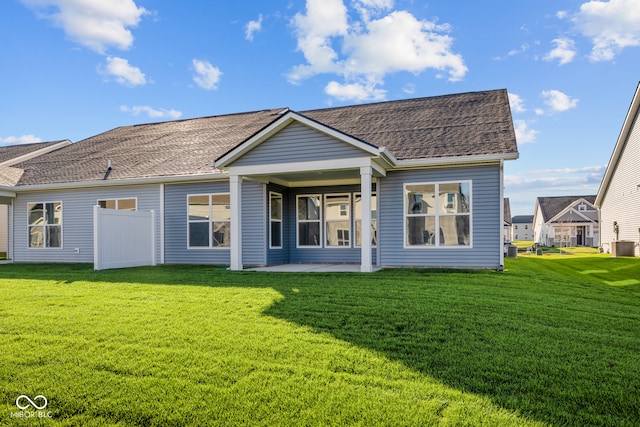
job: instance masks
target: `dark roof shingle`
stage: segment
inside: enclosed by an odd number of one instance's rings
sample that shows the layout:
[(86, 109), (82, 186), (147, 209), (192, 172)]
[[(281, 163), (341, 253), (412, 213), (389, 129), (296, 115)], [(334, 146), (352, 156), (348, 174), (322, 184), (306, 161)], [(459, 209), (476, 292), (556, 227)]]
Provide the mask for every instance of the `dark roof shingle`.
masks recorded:
[[(30, 185), (103, 180), (109, 159), (113, 166), (108, 180), (202, 174), (212, 172), (211, 162), (243, 142), (278, 119), (283, 108), (261, 111), (120, 127), (86, 139), (46, 155), (14, 165), (25, 171), (17, 185)], [(374, 146), (385, 147), (398, 159), (420, 159), (477, 155), (518, 153), (506, 89), (394, 101), (298, 112), (309, 118)]]
[(596, 195), (588, 195), (586, 196), (566, 196), (544, 197), (538, 197), (537, 201), (542, 213), (543, 222), (547, 222), (571, 204), (581, 199), (585, 199), (588, 203), (594, 204)]

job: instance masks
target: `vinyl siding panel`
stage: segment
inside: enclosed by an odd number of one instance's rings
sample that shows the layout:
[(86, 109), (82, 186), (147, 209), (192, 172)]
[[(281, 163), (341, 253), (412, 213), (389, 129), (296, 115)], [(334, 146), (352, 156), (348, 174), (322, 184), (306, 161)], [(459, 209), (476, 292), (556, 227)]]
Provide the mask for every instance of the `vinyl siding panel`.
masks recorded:
[(243, 264), (247, 266), (262, 266), (266, 265), (266, 252), (268, 245), (267, 238), (266, 225), (264, 220), (267, 203), (266, 185), (257, 182), (245, 181), (242, 186), (242, 256)]
[(230, 252), (229, 248), (199, 249), (188, 249), (187, 232), (188, 223), (187, 206), (187, 194), (229, 193), (229, 181), (197, 183), (185, 184), (165, 184), (165, 264), (205, 264), (226, 265), (230, 264)]
[[(500, 165), (479, 166), (409, 171), (401, 171), (389, 172), (379, 185), (379, 226), (380, 266), (387, 267), (413, 266), (418, 267), (454, 267), (493, 268), (499, 266), (500, 262), (502, 223), (500, 216), (500, 206), (503, 202), (500, 198)], [(404, 248), (404, 184), (460, 181), (471, 180), (472, 246), (463, 248)]]
[(300, 162), (351, 158), (369, 156), (369, 154), (349, 144), (339, 140), (299, 123), (293, 123), (234, 162), (232, 166), (249, 166), (265, 164), (273, 164), (289, 162)]
[[(161, 211), (160, 202), (160, 186), (156, 185), (144, 186), (114, 187), (104, 188), (24, 193), (18, 194), (15, 200), (13, 228), (14, 232), (14, 261), (19, 262), (70, 262), (93, 263), (93, 208), (99, 199), (137, 198), (137, 210), (154, 210), (156, 214), (156, 261), (160, 260), (160, 222), (158, 218)], [(40, 249), (28, 247), (28, 229), (27, 204), (35, 202), (62, 202), (62, 248), (46, 248)], [(74, 252), (75, 247), (79, 249), (79, 253)]]
[(627, 140), (614, 171), (610, 184), (602, 203), (600, 228), (601, 236), (601, 245), (605, 251), (611, 252), (611, 242), (615, 241), (615, 235), (613, 229), (613, 222), (617, 221), (619, 229), (619, 240), (628, 240), (636, 242), (635, 255), (640, 257), (640, 167), (640, 124), (637, 116), (636, 116)]
[[(187, 234), (187, 196), (191, 194), (229, 193), (229, 181), (224, 181), (199, 183), (165, 185), (165, 264), (203, 264), (226, 265), (230, 264), (230, 248), (208, 248), (188, 249)], [(264, 212), (265, 200), (265, 185), (256, 182), (244, 181), (242, 187), (242, 195), (243, 261), (244, 265), (265, 265), (266, 261)]]
[(0, 205), (0, 252), (8, 252), (8, 236), (9, 224), (8, 217), (9, 205), (4, 205)]

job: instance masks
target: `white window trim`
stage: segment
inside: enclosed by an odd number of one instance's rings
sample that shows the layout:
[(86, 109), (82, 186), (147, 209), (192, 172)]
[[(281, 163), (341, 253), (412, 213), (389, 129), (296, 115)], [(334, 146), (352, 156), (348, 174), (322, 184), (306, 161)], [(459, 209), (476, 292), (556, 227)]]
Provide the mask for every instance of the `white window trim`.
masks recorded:
[(134, 200), (135, 202), (135, 207), (132, 211), (137, 211), (138, 205), (138, 198), (136, 197), (120, 197), (118, 198), (104, 198), (98, 199), (97, 198), (96, 205), (99, 205), (101, 201), (102, 202), (110, 201), (112, 200), (116, 202), (116, 210), (118, 210), (118, 206), (120, 201), (125, 200)]
[[(44, 250), (60, 250), (64, 249), (64, 209), (64, 203), (60, 200), (55, 201), (47, 201), (27, 202), (26, 206), (27, 224), (26, 230), (27, 240), (27, 250), (35, 250), (39, 251)], [(60, 210), (61, 214), (60, 231), (60, 247), (50, 247), (46, 246), (40, 247), (30, 247), (30, 229), (31, 225), (29, 219), (29, 204), (43, 204), (43, 206), (51, 203), (59, 203), (61, 208)], [(43, 224), (43, 227), (48, 227)]]
[[(323, 229), (323, 224), (324, 220), (323, 215), (324, 211), (323, 204), (323, 194), (300, 194), (296, 196), (296, 209), (295, 213), (296, 223), (296, 248), (301, 249), (319, 249), (324, 248), (324, 244), (323, 240), (324, 236)], [(298, 213), (299, 199), (303, 197), (316, 197), (320, 201), (319, 214), (319, 220), (299, 220)], [(300, 245), (299, 224), (302, 222), (319, 222), (319, 236), (320, 240), (319, 245)]]
[[(283, 229), (284, 207), (284, 198), (282, 193), (273, 191), (269, 191), (269, 249), (283, 249)], [(280, 198), (281, 202), (281, 217), (280, 220), (271, 218), (271, 213), (272, 211), (271, 206), (272, 196), (276, 196)], [(274, 222), (280, 222), (280, 246), (273, 246), (272, 243), (273, 242), (271, 232), (272, 234), (272, 230), (271, 223)]]
[[(356, 199), (358, 196), (362, 197), (361, 192), (354, 192), (353, 195), (353, 248), (360, 248), (363, 246), (357, 244), (356, 231), (356, 221), (362, 221), (362, 218), (358, 219), (356, 217), (356, 212), (355, 207)], [(378, 219), (376, 216), (375, 220), (376, 224), (376, 242), (377, 242), (378, 232), (379, 232), (378, 227)], [(377, 196), (377, 191), (371, 191), (372, 198)], [(370, 245), (373, 248), (377, 248), (377, 243)], [(377, 213), (377, 201), (375, 205)], [(372, 202), (372, 208), (375, 206)], [(374, 220), (372, 217), (372, 221)]]
[(346, 220), (335, 220), (329, 221), (325, 219), (322, 224), (323, 231), (322, 235), (323, 239), (323, 248), (330, 249), (340, 249), (353, 248), (354, 237), (354, 233), (352, 233), (353, 209), (351, 193), (325, 193), (322, 200), (323, 204), (322, 209), (325, 218), (326, 218), (327, 198), (336, 196), (340, 197), (345, 196), (349, 199), (347, 203), (349, 216), (348, 221), (347, 219), (348, 225), (349, 245), (327, 245), (327, 222), (343, 222)]
[[(472, 180), (453, 180), (451, 181), (413, 182), (404, 183), (402, 192), (403, 202), (403, 248), (411, 250), (466, 250), (473, 249), (473, 184)], [(407, 186), (416, 185), (435, 185), (435, 191), (439, 198), (439, 186), (442, 184), (450, 184), (454, 183), (469, 183), (469, 198), (470, 196), (469, 212), (464, 214), (469, 216), (469, 245), (440, 245), (440, 238), (435, 239), (435, 245), (407, 245), (407, 218), (413, 216), (419, 216), (423, 217), (426, 215), (411, 215), (407, 213), (408, 209), (406, 193), (407, 193)], [(435, 228), (439, 237), (440, 229), (440, 216), (458, 216), (454, 214), (442, 214), (440, 211), (441, 207), (439, 202), (436, 206), (436, 211), (433, 216), (435, 217)]]
[[(231, 223), (231, 220), (216, 220), (213, 218), (212, 205), (212, 196), (226, 195), (230, 196), (230, 192), (221, 192), (219, 193), (202, 193), (186, 194), (186, 220), (187, 224), (186, 231), (186, 242), (188, 250), (230, 250), (230, 246), (212, 246), (212, 230), (213, 222), (226, 222)], [(195, 196), (208, 196), (209, 200), (209, 218), (207, 221), (199, 220), (189, 220), (189, 198)], [(208, 230), (209, 246), (190, 246), (189, 237), (189, 224), (192, 223), (201, 223), (208, 222)]]

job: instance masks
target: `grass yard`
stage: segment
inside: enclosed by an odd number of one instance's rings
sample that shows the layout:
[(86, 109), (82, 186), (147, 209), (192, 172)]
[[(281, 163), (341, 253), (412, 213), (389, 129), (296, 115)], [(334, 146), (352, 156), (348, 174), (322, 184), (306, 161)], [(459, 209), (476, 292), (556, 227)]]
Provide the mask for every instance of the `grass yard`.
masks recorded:
[[(508, 258), (505, 272), (480, 271), (386, 270), (371, 274), (316, 274), (233, 272), (206, 266), (164, 266), (95, 272), (87, 265), (0, 265), (0, 425), (110, 426), (301, 425), (423, 426), (436, 425), (573, 425), (640, 426), (640, 259), (562, 256)], [(15, 400), (21, 395), (47, 397), (47, 409), (19, 411)]]

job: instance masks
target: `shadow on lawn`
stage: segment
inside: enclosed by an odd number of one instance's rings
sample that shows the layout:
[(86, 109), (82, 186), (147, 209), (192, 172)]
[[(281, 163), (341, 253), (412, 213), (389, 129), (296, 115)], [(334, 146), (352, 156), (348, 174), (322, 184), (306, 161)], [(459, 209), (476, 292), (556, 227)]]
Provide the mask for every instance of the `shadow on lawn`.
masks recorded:
[[(635, 297), (616, 290), (605, 301), (563, 282), (563, 276), (510, 273), (386, 270), (369, 275), (351, 274), (312, 274), (234, 273), (208, 266), (169, 266), (95, 272), (88, 265), (70, 265), (64, 267), (15, 265), (6, 269), (0, 268), (0, 278), (28, 278), (68, 283), (80, 281), (118, 282), (221, 287), (270, 287), (285, 297), (264, 311), (267, 315), (310, 327), (317, 331), (374, 351), (462, 391), (488, 396), (497, 404), (535, 420), (556, 425), (639, 425), (640, 353), (638, 333), (640, 325), (640, 302), (627, 300)], [(605, 293), (604, 284), (596, 292)]]

